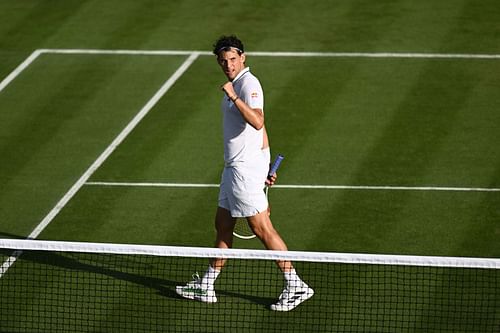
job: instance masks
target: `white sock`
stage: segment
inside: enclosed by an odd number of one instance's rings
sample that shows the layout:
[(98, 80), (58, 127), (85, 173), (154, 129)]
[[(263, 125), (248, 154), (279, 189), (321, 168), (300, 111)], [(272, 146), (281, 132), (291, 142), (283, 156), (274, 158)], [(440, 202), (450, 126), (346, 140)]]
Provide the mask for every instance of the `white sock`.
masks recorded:
[(292, 269), (292, 270), (284, 272), (284, 277), (286, 281), (288, 286), (293, 287), (295, 287), (302, 286), (304, 283), (300, 278), (296, 272), (295, 269)]
[(202, 286), (206, 286), (208, 290), (209, 289), (214, 289), (214, 285), (215, 281), (220, 273), (220, 271), (215, 269), (210, 265), (209, 266), (203, 277), (201, 281)]

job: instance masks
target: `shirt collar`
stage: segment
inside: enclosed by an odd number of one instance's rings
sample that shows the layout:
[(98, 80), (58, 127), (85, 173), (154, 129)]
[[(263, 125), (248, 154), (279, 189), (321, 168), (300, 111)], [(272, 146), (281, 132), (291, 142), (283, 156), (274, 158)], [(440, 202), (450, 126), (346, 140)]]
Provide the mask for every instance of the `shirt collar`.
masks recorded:
[(244, 69), (239, 72), (241, 73), (237, 73), (239, 74), (231, 81), (234, 83), (238, 80), (246, 73), (250, 71), (250, 67), (245, 67)]

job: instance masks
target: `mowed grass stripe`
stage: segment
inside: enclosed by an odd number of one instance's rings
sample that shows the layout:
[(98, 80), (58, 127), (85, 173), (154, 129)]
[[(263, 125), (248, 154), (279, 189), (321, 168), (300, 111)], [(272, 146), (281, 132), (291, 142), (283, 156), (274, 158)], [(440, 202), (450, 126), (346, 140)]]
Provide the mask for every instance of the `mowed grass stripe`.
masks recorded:
[[(378, 83), (384, 90), (401, 93), (404, 98), (392, 107), (391, 114), (386, 115), (387, 123), (375, 137), (376, 139), (358, 164), (353, 165), (349, 183), (356, 184), (412, 184), (441, 183), (440, 179), (447, 179), (446, 183), (460, 183), (464, 180), (460, 177), (452, 177), (456, 167), (471, 170), (483, 167), (470, 159), (459, 160), (460, 164), (450, 164), (432, 176), (434, 163), (444, 154), (454, 154), (455, 148), (443, 146), (446, 137), (456, 135), (453, 131), (456, 125), (459, 113), (468, 103), (468, 99), (477, 84), (473, 74), (454, 64), (428, 61), (408, 79), (410, 83), (409, 89), (400, 90), (401, 87), (409, 87), (405, 81), (401, 86), (387, 84), (382, 80)], [(360, 194), (342, 192), (330, 206), (330, 215), (322, 217), (323, 225), (314, 229), (315, 237), (311, 237), (311, 244), (318, 244), (331, 230), (332, 224), (341, 223), (346, 231), (337, 228), (337, 233), (349, 234), (352, 228), (344, 222), (349, 221), (361, 230), (373, 230), (375, 225), (380, 239), (380, 247), (388, 246), (405, 252), (404, 244), (398, 242), (398, 235), (406, 235), (410, 230), (418, 231), (419, 220), (433, 221), (433, 209), (427, 205), (443, 205), (446, 201), (445, 209), (453, 210), (452, 202), (445, 200), (423, 201), (416, 195), (390, 196), (390, 203), (383, 203), (383, 199), (375, 196), (371, 199)], [(450, 233), (458, 235), (447, 243), (441, 243), (442, 251), (455, 251), (459, 254), (470, 250), (462, 246), (463, 240), (459, 235), (463, 232), (454, 227), (457, 217), (450, 215), (447, 220), (439, 220), (425, 225), (429, 232), (421, 236), (421, 240), (432, 252), (440, 249), (432, 245), (440, 235), (438, 231), (442, 225), (447, 225)], [(469, 226), (477, 223), (474, 217), (488, 211), (490, 218), (498, 214), (493, 210), (471, 199), (474, 204), (468, 207), (475, 210), (467, 213), (467, 218), (458, 218), (461, 222), (460, 226)], [(481, 184), (489, 184), (495, 181), (495, 175), (489, 174), (474, 180), (467, 181)], [(379, 98), (372, 98), (373, 109), (385, 101), (383, 93)], [(489, 242), (479, 243), (476, 250), (489, 249), (492, 241), (488, 236)], [(359, 131), (350, 135), (358, 135), (362, 138), (371, 130), (360, 126)], [(415, 210), (418, 215), (409, 219), (404, 211)], [(485, 235), (494, 232), (491, 226), (483, 224)], [(498, 159), (497, 155), (489, 155), (489, 163), (495, 165)], [(377, 82), (377, 80), (358, 80), (368, 86)], [(338, 156), (348, 155), (350, 151), (338, 149)], [(370, 213), (364, 207), (371, 207), (376, 210)], [(388, 215), (382, 213), (384, 208), (392, 213)], [(470, 112), (470, 118), (478, 115)], [(376, 251), (376, 242), (372, 241)], [(409, 243), (407, 248), (414, 248)], [(424, 247), (420, 251), (428, 251)], [(346, 91), (354, 94), (353, 90)]]
[[(446, 61), (413, 59), (350, 59), (346, 60), (302, 59), (298, 62), (285, 59), (248, 58), (249, 64), (261, 78), (266, 92), (266, 116), (273, 153), (284, 153), (287, 158), (280, 173), (280, 184), (297, 184), (297, 179), (323, 184), (325, 179), (334, 184), (340, 179), (353, 186), (368, 184), (380, 190), (388, 184), (396, 184), (395, 189), (449, 190), (475, 188), (474, 181), (486, 185), (489, 178), (470, 179), (453, 177), (454, 164), (446, 165), (447, 169), (429, 177), (423, 165), (428, 162), (432, 171), (434, 161), (452, 150), (447, 147), (434, 152), (424, 150), (429, 143), (454, 134), (452, 130), (440, 132), (447, 124), (446, 117), (435, 110), (446, 109), (450, 81), (454, 82), (454, 71), (459, 70), (457, 76), (471, 78), (469, 69), (458, 70), (465, 65)], [(459, 244), (463, 242), (461, 235), (481, 205), (482, 196), (474, 196), (470, 204), (465, 202), (472, 211), (452, 210), (453, 196), (432, 196), (425, 194), (340, 193), (316, 194), (300, 190), (302, 201), (296, 201), (296, 193), (273, 191), (270, 198), (274, 208), (273, 219), (293, 248), (335, 251), (339, 245), (348, 251), (351, 246), (360, 249), (352, 237), (364, 230), (372, 230), (371, 235), (378, 235), (380, 244), (374, 239), (360, 245), (375, 251), (416, 252), (429, 255), (435, 251), (460, 255), (464, 247), (438, 241), (444, 224), (450, 228), (450, 239)], [(156, 123), (145, 122), (143, 129), (120, 149), (120, 160), (115, 154), (91, 181), (104, 180), (117, 183), (156, 179), (163, 183), (217, 184), (221, 166), (222, 152), (215, 139), (220, 133), (220, 127), (211, 126), (219, 116), (218, 103), (220, 96), (215, 80), (186, 76), (170, 97), (178, 95), (181, 104), (184, 85), (200, 83), (201, 93), (191, 96), (201, 98), (188, 116), (185, 105), (173, 109), (165, 100), (165, 107), (152, 114)], [(213, 59), (202, 59), (196, 65), (200, 71), (214, 69), (211, 75), (218, 77)], [(401, 242), (424, 225), (421, 244)], [(480, 212), (489, 235), (491, 230), (486, 223), (496, 216), (490, 207)], [(487, 239), (477, 253), (491, 253), (491, 236), (477, 238)], [(165, 231), (192, 221), (165, 220)], [(212, 216), (198, 209), (199, 219), (208, 220), (207, 231), (211, 231)], [(455, 179), (467, 179), (472, 186), (453, 187), (447, 184), (461, 184)], [(441, 189), (423, 184), (440, 184), (443, 176), (449, 176)], [(437, 82), (426, 88), (427, 80), (434, 81), (433, 70), (437, 76), (443, 75)], [(333, 95), (319, 95), (310, 91), (311, 86)], [(405, 150), (406, 146), (416, 151), (423, 150), (424, 161), (421, 156)], [(470, 172), (479, 167), (471, 161), (465, 168)], [(210, 198), (200, 198), (216, 204), (215, 190)], [(466, 226), (452, 227), (457, 219)], [(283, 211), (275, 207), (287, 202)], [(298, 226), (307, 227), (308, 232), (301, 232)], [(464, 205), (465, 195), (456, 204)], [(419, 109), (419, 98), (423, 99), (423, 108)], [(487, 191), (498, 187), (478, 187)], [(315, 208), (314, 200), (319, 200), (321, 206)], [(197, 144), (205, 148), (204, 156)], [(180, 122), (164, 121), (164, 117)], [(466, 92), (456, 88), (458, 94)], [(407, 215), (412, 210), (416, 216)], [(149, 151), (157, 152), (150, 157)], [(439, 96), (434, 97), (434, 88)], [(429, 201), (426, 197), (438, 198)]]
[(155, 188), (144, 188), (139, 191), (134, 188), (91, 187), (84, 186), (39, 237), (43, 239), (73, 240), (118, 243), (151, 244), (181, 246), (213, 246), (214, 226), (213, 222), (217, 203), (218, 190), (211, 188), (186, 191), (185, 189), (159, 190)]
[[(42, 220), (35, 227), (27, 237), (33, 239), (37, 238), (59, 213), (95, 171), (111, 154), (114, 150), (127, 136), (135, 127), (147, 114), (167, 91), (168, 91), (196, 59), (198, 55), (194, 54), (187, 58), (167, 80), (163, 84), (157, 92), (155, 93), (111, 143), (106, 148), (92, 164), (78, 179)], [(22, 253), (16, 251), (2, 264), (2, 276), (14, 264), (16, 260)]]
[[(412, 76), (418, 75), (418, 63), (415, 69), (415, 62), (411, 60), (385, 59), (345, 59), (310, 63), (305, 61), (302, 65), (306, 72), (289, 83), (289, 87), (285, 88), (287, 95), (277, 105), (284, 114), (272, 114), (273, 126), (284, 133), (276, 142), (278, 146), (277, 151), (284, 153), (287, 159), (281, 174), (283, 183), (367, 185), (406, 185), (392, 180), (366, 179), (359, 181), (352, 176), (357, 167), (361, 163), (386, 127), (411, 82)], [(294, 114), (296, 124), (289, 122), (288, 115), (286, 111), (294, 109), (294, 103), (299, 111)], [(291, 141), (295, 146), (289, 151), (279, 146)], [(387, 175), (383, 170), (379, 170), (380, 176)], [(297, 82), (302, 82), (301, 88), (297, 88)], [(405, 65), (407, 61), (411, 62), (414, 66)], [(298, 133), (308, 133), (297, 138)]]
[[(219, 86), (224, 77), (213, 58), (198, 59), (170, 90), (167, 98), (162, 99), (148, 115), (93, 175), (91, 179), (114, 179), (159, 177), (163, 179), (189, 176), (201, 181), (215, 182), (219, 180), (223, 161), (219, 103), (222, 96)], [(98, 239), (103, 241), (189, 245), (213, 246), (213, 238), (205, 236), (213, 231), (213, 220), (217, 202), (217, 189), (207, 189), (187, 193), (182, 190), (165, 193), (147, 190), (140, 192), (84, 187), (42, 234), (42, 238), (93, 240)]]
[(29, 234), (50, 208), (65, 192), (120, 130), (154, 92), (165, 78), (173, 72), (180, 62), (180, 58), (156, 59), (122, 57), (104, 58), (97, 56), (68, 56), (46, 55), (36, 61), (2, 92), (1, 110), (11, 110), (0, 114), (2, 138), (0, 150), (8, 163), (2, 163), (0, 167), (3, 190), (0, 195), (3, 232), (21, 236)]
[(96, 171), (112, 153), (115, 149), (128, 135), (135, 127), (147, 114), (163, 96), (184, 72), (196, 60), (197, 55), (193, 54), (185, 61), (182, 64), (160, 88), (118, 135), (106, 148), (63, 197), (49, 213), (32, 232), (29, 236), (31, 238), (36, 238), (73, 196), (83, 185), (88, 178)]
[(168, 98), (162, 99), (154, 109), (93, 176), (90, 180), (97, 180), (102, 179), (119, 181), (133, 179), (184, 179), (188, 178), (200, 183), (215, 182), (219, 181), (223, 163), (221, 116), (219, 107), (222, 96), (220, 85), (224, 81), (224, 77), (217, 65), (214, 58), (200, 57), (169, 92)]

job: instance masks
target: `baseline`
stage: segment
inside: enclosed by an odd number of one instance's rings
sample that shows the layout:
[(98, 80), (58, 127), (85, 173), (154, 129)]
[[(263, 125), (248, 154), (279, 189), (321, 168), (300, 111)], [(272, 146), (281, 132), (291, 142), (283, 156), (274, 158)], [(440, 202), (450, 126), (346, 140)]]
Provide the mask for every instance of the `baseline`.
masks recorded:
[[(335, 57), (358, 58), (412, 58), (435, 59), (500, 59), (500, 54), (469, 54), (439, 53), (416, 53), (394, 52), (301, 52), (261, 51), (245, 52), (252, 56), (275, 57)], [(121, 55), (189, 55), (195, 53), (201, 56), (212, 56), (213, 52), (205, 51), (173, 50), (139, 50), (83, 49), (41, 49), (37, 51), (42, 53), (65, 54), (98, 54)]]

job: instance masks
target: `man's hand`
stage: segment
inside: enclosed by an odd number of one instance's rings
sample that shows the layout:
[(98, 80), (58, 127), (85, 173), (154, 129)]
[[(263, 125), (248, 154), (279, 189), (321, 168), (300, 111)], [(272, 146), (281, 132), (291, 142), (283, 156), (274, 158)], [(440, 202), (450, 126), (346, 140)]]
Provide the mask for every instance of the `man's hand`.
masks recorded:
[[(236, 106), (245, 121), (257, 130), (263, 129), (264, 124), (264, 117), (262, 109), (255, 108), (255, 109), (252, 108), (239, 98), (234, 89), (232, 82), (227, 82), (220, 87), (225, 93), (233, 102)], [(236, 103), (237, 99), (241, 101), (240, 103)]]
[(268, 186), (270, 186), (274, 185), (277, 179), (277, 173), (275, 173), (272, 175), (267, 177), (266, 182), (265, 180), (265, 184)]
[(227, 82), (221, 86), (221, 88), (230, 99), (234, 99), (237, 97), (233, 87), (232, 82)]

